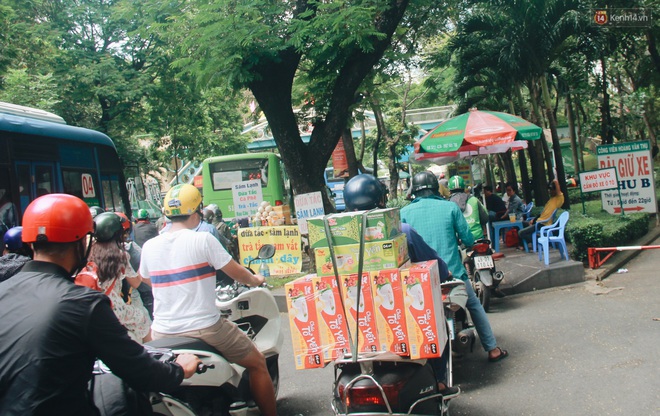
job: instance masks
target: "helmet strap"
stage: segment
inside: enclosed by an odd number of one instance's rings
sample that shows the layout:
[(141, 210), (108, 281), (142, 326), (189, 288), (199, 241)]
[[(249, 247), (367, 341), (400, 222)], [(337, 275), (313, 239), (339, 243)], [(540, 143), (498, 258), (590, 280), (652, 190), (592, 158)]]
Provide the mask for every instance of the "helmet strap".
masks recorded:
[(76, 276), (87, 264), (89, 255), (91, 251), (91, 249), (93, 242), (93, 238), (88, 238), (88, 243), (86, 249), (83, 242), (84, 238), (78, 241), (81, 243), (76, 245), (76, 254), (78, 257), (77, 264), (71, 274), (72, 276)]

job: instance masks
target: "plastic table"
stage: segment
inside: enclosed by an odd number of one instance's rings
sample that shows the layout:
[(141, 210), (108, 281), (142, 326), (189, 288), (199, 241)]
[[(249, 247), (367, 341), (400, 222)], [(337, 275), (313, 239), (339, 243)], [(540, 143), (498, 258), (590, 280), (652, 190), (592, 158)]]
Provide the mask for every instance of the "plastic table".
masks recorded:
[(516, 227), (520, 230), (524, 229), (523, 228), (523, 221), (519, 220), (514, 222), (505, 220), (501, 221), (493, 222), (491, 225), (493, 229), (493, 247), (495, 252), (499, 252), (500, 236), (501, 230), (505, 230)]

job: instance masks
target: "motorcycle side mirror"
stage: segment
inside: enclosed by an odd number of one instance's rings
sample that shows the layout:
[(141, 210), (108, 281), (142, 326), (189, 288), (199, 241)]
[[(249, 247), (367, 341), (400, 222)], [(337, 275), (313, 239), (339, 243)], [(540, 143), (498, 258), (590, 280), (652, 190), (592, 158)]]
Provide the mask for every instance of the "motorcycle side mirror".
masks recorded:
[(274, 255), (276, 250), (274, 245), (270, 244), (264, 244), (259, 250), (257, 257), (262, 260), (272, 258)]
[[(258, 259), (263, 260), (272, 258), (274, 255), (276, 250), (274, 245), (270, 244), (264, 244), (259, 250), (257, 256)], [(251, 259), (248, 264), (247, 268), (254, 274), (254, 272), (251, 268), (251, 264), (255, 259)]]

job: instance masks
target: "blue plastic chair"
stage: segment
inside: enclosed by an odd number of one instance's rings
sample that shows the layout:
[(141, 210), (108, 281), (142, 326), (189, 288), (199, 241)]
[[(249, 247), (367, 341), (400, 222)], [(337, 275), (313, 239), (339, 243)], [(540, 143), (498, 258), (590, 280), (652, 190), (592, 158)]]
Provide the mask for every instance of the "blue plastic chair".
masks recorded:
[(555, 222), (556, 220), (557, 209), (555, 209), (549, 218), (543, 221), (536, 221), (534, 224), (535, 228), (533, 233), (531, 237), (532, 243), (532, 251), (537, 252), (537, 238), (539, 230), (542, 226), (546, 226)]
[(539, 260), (541, 260), (542, 252), (545, 265), (549, 265), (549, 250), (550, 244), (559, 249), (561, 257), (568, 261), (569, 259), (565, 238), (565, 230), (566, 224), (569, 218), (569, 212), (566, 211), (561, 214), (556, 222), (549, 226), (544, 226), (539, 229), (538, 249)]

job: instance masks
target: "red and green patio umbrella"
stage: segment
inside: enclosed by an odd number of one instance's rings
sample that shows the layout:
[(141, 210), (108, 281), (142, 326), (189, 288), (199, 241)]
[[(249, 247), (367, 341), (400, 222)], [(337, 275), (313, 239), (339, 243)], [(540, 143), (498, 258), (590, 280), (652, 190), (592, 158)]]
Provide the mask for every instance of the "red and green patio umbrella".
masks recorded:
[(414, 154), (410, 157), (415, 161), (443, 164), (467, 157), (484, 154), (502, 153), (510, 149), (517, 150), (527, 148), (527, 140), (537, 140), (542, 135), (542, 128), (535, 125), (519, 117), (505, 113), (475, 110), (469, 112), (447, 120), (436, 127), (414, 144)]

